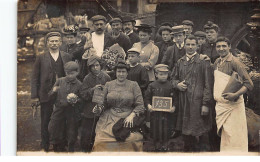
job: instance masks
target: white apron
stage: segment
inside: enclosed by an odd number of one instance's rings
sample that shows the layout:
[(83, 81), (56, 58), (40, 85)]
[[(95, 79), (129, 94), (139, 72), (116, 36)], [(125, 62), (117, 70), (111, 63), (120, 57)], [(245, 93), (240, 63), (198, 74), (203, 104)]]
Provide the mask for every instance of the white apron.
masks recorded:
[[(222, 97), (222, 93), (224, 90), (229, 80), (230, 76), (224, 73), (217, 70), (215, 70), (214, 73), (214, 79), (215, 77), (214, 86), (214, 98), (216, 101), (216, 114), (217, 132), (220, 137), (221, 135), (221, 142), (220, 151), (225, 151), (247, 152), (248, 150), (248, 137), (247, 124), (245, 110), (244, 100), (242, 94), (236, 102), (229, 101), (225, 99)], [(222, 131), (220, 132), (221, 127)]]

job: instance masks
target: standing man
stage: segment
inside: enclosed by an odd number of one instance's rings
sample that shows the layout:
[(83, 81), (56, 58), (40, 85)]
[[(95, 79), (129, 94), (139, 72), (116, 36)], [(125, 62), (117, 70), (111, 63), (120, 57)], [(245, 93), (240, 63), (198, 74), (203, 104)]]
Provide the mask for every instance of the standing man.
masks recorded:
[(161, 64), (165, 64), (168, 65), (170, 70), (172, 70), (175, 65), (179, 59), (185, 55), (184, 41), (185, 37), (185, 33), (184, 29), (182, 25), (178, 26), (176, 26), (172, 27), (172, 33), (173, 37), (176, 42), (173, 46), (168, 47), (165, 53), (161, 62)]
[(183, 136), (184, 142), (184, 151), (208, 151), (210, 150), (208, 134), (211, 128), (211, 119), (212, 119), (210, 107), (212, 103), (213, 98), (212, 94), (213, 78), (211, 71), (210, 63), (210, 59), (206, 56), (199, 55), (196, 51), (198, 47), (198, 42), (195, 36), (189, 35), (185, 41), (186, 54), (179, 59), (174, 70), (172, 74), (172, 83), (174, 87), (179, 91), (179, 106), (177, 122), (176, 126), (176, 130), (181, 132)]
[(58, 32), (51, 32), (46, 35), (45, 41), (48, 51), (41, 55), (37, 56), (33, 69), (31, 81), (31, 96), (32, 102), (40, 102), (41, 110), (41, 147), (45, 151), (49, 151), (49, 139), (48, 126), (52, 112), (53, 108), (53, 102), (49, 100), (48, 94), (52, 88), (57, 78), (65, 77), (64, 66), (67, 62), (71, 61), (71, 56), (67, 53), (60, 51), (60, 47), (62, 43), (61, 34)]
[[(248, 152), (248, 136), (247, 125), (243, 95), (245, 93), (249, 90), (253, 90), (253, 83), (249, 75), (244, 67), (246, 66), (239, 61), (236, 57), (234, 57), (230, 51), (231, 47), (230, 42), (226, 37), (219, 37), (216, 41), (216, 50), (220, 57), (215, 61), (214, 66), (214, 79), (215, 77), (214, 86), (214, 98), (216, 101), (216, 114), (217, 130), (218, 134), (221, 138), (220, 151), (240, 151)], [(242, 87), (238, 90), (223, 92), (225, 89), (230, 79), (236, 72), (242, 81)], [(228, 86), (232, 88), (232, 85)]]
[(202, 44), (204, 44), (206, 43), (206, 33), (202, 31), (196, 31), (194, 34), (194, 35), (198, 40), (198, 46), (199, 44), (198, 53), (201, 49)]
[(161, 36), (163, 40), (159, 42), (155, 43), (155, 44), (159, 49), (159, 55), (158, 60), (156, 64), (160, 64), (166, 51), (168, 47), (174, 45), (174, 43), (171, 37), (172, 28), (168, 26), (162, 26), (159, 28), (159, 32), (158, 32), (160, 36)]
[(91, 19), (93, 23), (94, 31), (91, 35), (94, 49), (95, 49), (98, 57), (101, 58), (101, 56), (103, 52), (106, 48), (108, 48), (114, 44), (114, 40), (110, 35), (105, 33), (105, 29), (107, 20), (104, 16), (100, 15), (96, 15), (91, 18)]
[(122, 20), (119, 18), (113, 18), (110, 22), (110, 23), (112, 30), (111, 36), (115, 39), (115, 43), (118, 43), (124, 50), (126, 54), (127, 52), (131, 47), (131, 42), (128, 36), (122, 32)]
[(185, 38), (186, 38), (191, 34), (192, 34), (194, 23), (192, 21), (188, 20), (184, 20), (183, 22), (182, 20), (182, 24), (184, 28), (185, 34)]
[(219, 30), (219, 26), (210, 21), (208, 21), (207, 24), (204, 25), (204, 30), (206, 34), (206, 43), (201, 46), (201, 50), (200, 53), (202, 54), (206, 54), (211, 60), (212, 65), (215, 61), (219, 56), (219, 55), (216, 51), (216, 41), (218, 36)]
[(123, 29), (125, 33), (129, 38), (131, 42), (131, 48), (135, 42), (136, 43), (140, 41), (139, 37), (134, 31), (134, 27), (136, 23), (136, 21), (129, 16), (127, 16), (123, 18)]

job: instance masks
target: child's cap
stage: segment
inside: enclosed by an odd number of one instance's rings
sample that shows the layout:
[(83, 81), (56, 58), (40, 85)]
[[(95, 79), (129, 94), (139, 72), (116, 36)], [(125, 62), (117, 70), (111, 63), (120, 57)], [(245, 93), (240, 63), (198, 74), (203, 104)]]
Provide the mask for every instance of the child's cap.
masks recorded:
[(154, 68), (156, 72), (168, 72), (169, 70), (169, 69), (168, 65), (163, 64), (159, 64), (154, 67)]
[(79, 66), (76, 62), (72, 61), (70, 61), (66, 63), (64, 67), (64, 69), (66, 72), (77, 71), (78, 71), (79, 67)]
[(133, 54), (131, 53), (136, 54), (140, 55), (140, 50), (137, 48), (133, 47), (126, 52), (129, 54)]

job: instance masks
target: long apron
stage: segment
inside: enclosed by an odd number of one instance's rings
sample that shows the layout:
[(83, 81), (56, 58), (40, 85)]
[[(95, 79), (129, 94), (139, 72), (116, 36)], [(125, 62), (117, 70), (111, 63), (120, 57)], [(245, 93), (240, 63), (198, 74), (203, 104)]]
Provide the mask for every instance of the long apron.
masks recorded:
[(224, 90), (229, 80), (230, 76), (224, 73), (217, 70), (215, 70), (214, 73), (214, 79), (215, 77), (214, 86), (214, 98), (216, 101), (216, 114), (217, 132), (220, 137), (221, 135), (221, 142), (220, 151), (232, 151), (247, 152), (248, 150), (248, 137), (247, 124), (245, 110), (244, 100), (242, 94), (236, 102), (230, 101), (227, 100), (222, 97), (222, 93)]

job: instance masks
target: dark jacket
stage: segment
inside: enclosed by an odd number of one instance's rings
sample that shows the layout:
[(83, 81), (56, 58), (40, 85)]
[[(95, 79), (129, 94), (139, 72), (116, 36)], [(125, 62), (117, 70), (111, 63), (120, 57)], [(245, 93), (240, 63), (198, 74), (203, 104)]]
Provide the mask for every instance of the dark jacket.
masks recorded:
[[(34, 64), (32, 73), (31, 82), (31, 98), (39, 98), (40, 100), (40, 102), (48, 102), (49, 100), (48, 93), (51, 89), (52, 88), (56, 78), (54, 76), (53, 78), (55, 72), (53, 66), (52, 68), (51, 59), (52, 59), (50, 53), (48, 52), (45, 53), (36, 57), (36, 60)], [(60, 54), (64, 65), (72, 59), (70, 55), (67, 53), (60, 51)]]
[(115, 39), (110, 35), (106, 33), (105, 32), (104, 39), (104, 49), (102, 50), (104, 50), (110, 47), (116, 43)]
[(167, 49), (169, 46), (173, 46), (174, 44), (175, 43), (171, 40), (167, 42), (163, 41), (161, 41), (154, 44), (159, 48), (159, 56), (156, 64), (160, 64), (165, 54)]
[(139, 36), (134, 32), (133, 32), (127, 36), (129, 37), (129, 38), (131, 42), (131, 47), (132, 47), (134, 43), (140, 42)]
[(126, 54), (128, 50), (129, 49), (133, 46), (131, 46), (131, 42), (128, 36), (121, 32), (119, 36), (115, 39), (115, 43), (118, 43), (124, 50)]
[(60, 51), (62, 51), (70, 54), (72, 58), (73, 61), (77, 60), (80, 61), (82, 60), (82, 55), (83, 55), (85, 51), (84, 48), (84, 44), (80, 43), (81, 44), (75, 44), (77, 43), (70, 45), (64, 43), (60, 48)]
[(206, 43), (201, 45), (200, 50), (198, 53), (202, 54), (206, 54), (211, 60), (211, 62), (213, 65), (215, 61), (219, 56), (219, 55), (216, 50), (216, 43), (212, 43), (206, 42)]
[(193, 60), (189, 61), (186, 60), (186, 55), (181, 58), (177, 63), (172, 74), (172, 80), (173, 87), (177, 89), (177, 84), (185, 80), (187, 87), (186, 91), (179, 91), (179, 105), (178, 103), (179, 108), (176, 129), (182, 131), (182, 133), (186, 135), (199, 136), (207, 132), (211, 129), (212, 116), (211, 114), (212, 110), (210, 110), (210, 114), (205, 117), (201, 117), (201, 109), (203, 105), (212, 108), (213, 96), (213, 76), (212, 69), (210, 66), (210, 59), (207, 57), (201, 56), (198, 54), (195, 55)]
[(178, 48), (174, 42), (174, 45), (167, 48), (166, 52), (165, 53), (163, 58), (162, 59), (161, 63), (164, 64), (168, 65), (170, 70), (172, 70), (179, 59), (185, 55), (186, 53), (185, 49), (184, 48), (184, 47), (181, 49)]
[(94, 87), (99, 84), (104, 85), (105, 85), (105, 83), (111, 80), (110, 78), (105, 72), (101, 71), (101, 73), (97, 76), (96, 76), (91, 73), (90, 73), (85, 77), (83, 81), (82, 86), (80, 89), (80, 95), (83, 100), (83, 102), (85, 102), (83, 110), (83, 116), (87, 118), (92, 118), (94, 117), (94, 113), (92, 111), (96, 103), (93, 103), (92, 100), (94, 92)]

